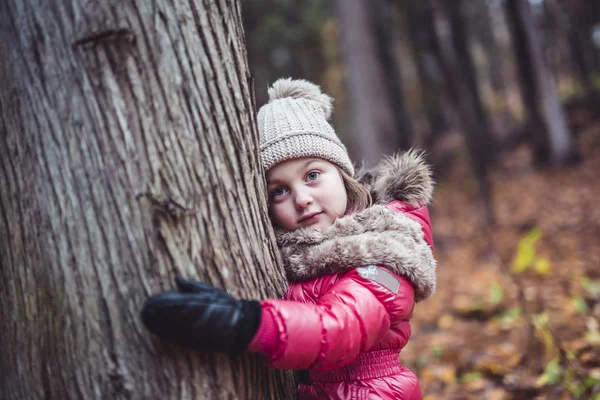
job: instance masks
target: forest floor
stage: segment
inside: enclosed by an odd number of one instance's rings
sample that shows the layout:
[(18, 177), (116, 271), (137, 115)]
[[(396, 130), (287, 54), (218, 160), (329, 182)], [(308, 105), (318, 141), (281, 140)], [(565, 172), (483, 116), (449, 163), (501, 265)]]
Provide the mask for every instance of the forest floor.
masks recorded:
[(432, 209), (436, 258), (438, 262), (438, 287), (434, 297), (416, 306), (411, 339), (401, 355), (402, 362), (418, 374), (425, 399), (600, 399), (600, 176), (600, 119), (584, 107), (573, 107), (568, 114), (583, 161), (561, 168), (535, 169), (527, 146), (520, 146), (502, 156), (491, 177), (496, 227), (490, 228), (484, 224), (483, 209), (466, 158), (459, 155), (451, 170), (437, 188)]

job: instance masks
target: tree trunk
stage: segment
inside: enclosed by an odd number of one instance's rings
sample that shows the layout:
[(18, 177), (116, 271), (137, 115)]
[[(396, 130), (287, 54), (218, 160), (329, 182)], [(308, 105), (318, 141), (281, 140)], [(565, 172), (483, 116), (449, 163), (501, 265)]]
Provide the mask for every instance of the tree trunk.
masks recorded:
[(568, 66), (569, 72), (574, 73), (582, 86), (583, 94), (592, 89), (592, 82), (586, 62), (582, 44), (577, 36), (577, 32), (567, 12), (563, 2), (555, 0), (546, 0), (544, 7), (548, 20), (552, 21), (552, 24), (556, 32), (552, 42), (559, 43), (564, 42), (563, 63)]
[[(514, 42), (523, 41), (519, 46), (524, 46), (517, 54), (526, 59), (520, 59), (518, 64), (529, 65), (528, 69), (532, 75), (521, 79), (534, 82), (536, 96), (541, 104), (541, 114), (545, 127), (546, 137), (533, 139), (536, 157), (539, 162), (555, 164), (563, 164), (573, 160), (575, 156), (575, 150), (573, 141), (567, 125), (566, 116), (555, 89), (554, 81), (551, 72), (543, 60), (541, 47), (536, 34), (529, 4), (519, 0), (507, 0), (507, 13), (513, 24), (513, 32), (517, 33), (523, 37), (514, 36)], [(538, 105), (528, 104), (529, 112), (534, 116)]]
[(568, 12), (573, 22), (576, 32), (577, 38), (587, 61), (589, 69), (592, 73), (596, 73), (600, 72), (600, 49), (598, 45), (592, 38), (592, 31), (597, 27), (600, 22), (600, 3), (596, 0), (572, 0), (561, 4), (570, 10)]
[(399, 132), (396, 107), (400, 106), (392, 101), (389, 90), (389, 86), (394, 84), (385, 73), (385, 69), (377, 45), (377, 38), (371, 22), (370, 3), (366, 0), (338, 0), (338, 10), (341, 26), (342, 46), (347, 70), (346, 77), (349, 96), (349, 101), (354, 123), (353, 136), (355, 144), (354, 148), (358, 149), (357, 159), (362, 159), (368, 164), (377, 163), (383, 155), (389, 154), (399, 149), (403, 144), (401, 136), (407, 132)]
[(534, 159), (543, 163), (549, 153), (547, 142), (543, 131), (544, 127), (544, 123), (541, 115), (538, 109), (538, 97), (534, 75), (533, 66), (530, 60), (529, 51), (525, 29), (520, 19), (517, 14), (518, 10), (516, 8), (519, 2), (508, 1), (505, 3), (506, 11), (507, 21), (510, 28), (512, 43), (514, 49), (521, 97), (528, 121), (528, 127), (532, 150), (534, 155)]
[(402, 92), (402, 86), (400, 73), (400, 69), (396, 60), (396, 47), (393, 32), (391, 28), (394, 22), (391, 15), (392, 11), (388, 0), (369, 0), (368, 5), (371, 30), (373, 31), (377, 49), (377, 59), (380, 64), (383, 71), (383, 77), (385, 84), (386, 92), (380, 95), (387, 95), (395, 125), (395, 129), (398, 140), (398, 147), (405, 149), (409, 149), (413, 141), (413, 136), (410, 118), (405, 108)]
[(504, 96), (505, 87), (503, 74), (504, 62), (502, 51), (496, 38), (493, 14), (492, 6), (489, 1), (471, 0), (464, 1), (463, 8), (467, 13), (463, 17), (466, 27), (472, 32), (471, 37), (479, 44), (481, 49), (485, 54), (485, 62), (479, 70), (479, 81), (489, 86), (494, 94)]
[(421, 89), (421, 107), (429, 123), (429, 131), (424, 140), (424, 148), (432, 149), (437, 139), (441, 136), (442, 132), (448, 129), (449, 124), (443, 112), (445, 96), (443, 89), (443, 81), (435, 49), (434, 22), (430, 1), (412, 0), (407, 2), (397, 1), (398, 5), (404, 8), (407, 15), (409, 42), (411, 49), (411, 53), (415, 61)]
[(439, 0), (434, 2), (433, 15), (437, 50), (451, 97), (456, 105), (464, 134), (474, 176), (477, 180), (484, 207), (486, 223), (494, 224), (493, 210), (488, 171), (494, 157), (494, 147), (492, 138), (489, 132), (487, 117), (480, 100), (475, 72), (466, 43), (467, 37), (461, 26), (462, 22), (460, 16), (460, 0), (449, 2)]
[(176, 274), (209, 282), (240, 297), (259, 298), (281, 294), (284, 284), (267, 212), (264, 183), (257, 155), (257, 138), (239, 2), (223, 0), (211, 2), (117, 1), (75, 3), (63, 1), (7, 0), (0, 4), (0, 173), (0, 313), (1, 373), (0, 399), (126, 399), (149, 398), (176, 399), (292, 399), (291, 374), (267, 369), (257, 357), (204, 356), (172, 346), (151, 336), (140, 323), (139, 312), (146, 297), (173, 287), (172, 280)]
[(583, 87), (583, 91), (586, 92), (592, 89), (592, 85), (591, 72), (586, 59), (585, 44), (586, 38), (579, 36), (580, 29), (574, 16), (569, 13), (569, 8), (564, 2), (553, 0), (549, 6), (556, 16), (557, 22), (558, 20), (568, 43), (570, 56), (576, 73)]

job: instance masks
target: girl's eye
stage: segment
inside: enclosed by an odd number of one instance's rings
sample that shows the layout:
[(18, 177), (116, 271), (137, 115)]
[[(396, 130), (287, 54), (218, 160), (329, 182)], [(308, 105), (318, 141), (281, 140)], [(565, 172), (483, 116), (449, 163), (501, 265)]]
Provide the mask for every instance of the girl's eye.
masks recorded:
[(312, 181), (318, 178), (320, 174), (318, 171), (311, 171), (306, 175), (306, 179), (309, 181)]
[(283, 195), (286, 193), (286, 189), (282, 187), (277, 187), (279, 188), (275, 188), (271, 193), (271, 196), (274, 197), (278, 197)]

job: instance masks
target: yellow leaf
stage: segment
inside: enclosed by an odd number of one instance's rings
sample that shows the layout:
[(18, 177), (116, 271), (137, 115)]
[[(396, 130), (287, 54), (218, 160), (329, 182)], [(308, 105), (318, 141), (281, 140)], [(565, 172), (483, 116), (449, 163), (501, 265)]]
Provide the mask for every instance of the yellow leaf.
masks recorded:
[(445, 313), (438, 319), (437, 323), (439, 328), (442, 329), (451, 329), (454, 324), (454, 318), (451, 314)]
[(534, 228), (524, 236), (521, 240), (522, 243), (526, 243), (530, 245), (534, 245), (537, 240), (541, 237), (541, 231), (538, 227)]
[(536, 386), (539, 387), (545, 386), (548, 382), (548, 376), (545, 374), (541, 374), (537, 379), (535, 383)]
[(512, 266), (512, 272), (517, 273), (521, 273), (531, 266), (534, 261), (536, 255), (535, 244), (541, 236), (541, 230), (538, 228), (534, 228), (522, 238), (519, 241), (517, 248), (517, 252), (514, 258)]
[(596, 344), (594, 345), (600, 344), (600, 332), (597, 330), (591, 329), (586, 333), (585, 337), (586, 341), (587, 341), (591, 344)]
[(522, 313), (521, 309), (518, 307), (514, 308), (512, 308), (506, 311), (501, 314), (497, 315), (494, 319), (498, 321), (500, 324), (505, 325), (512, 325), (516, 323), (519, 319), (521, 317)]
[(500, 303), (503, 297), (503, 292), (502, 288), (500, 284), (496, 282), (494, 282), (491, 287), (490, 290), (490, 303), (496, 305)]
[(580, 296), (574, 296), (571, 300), (571, 302), (578, 313), (584, 314), (588, 312), (589, 311), (589, 307), (586, 301)]
[(535, 335), (544, 345), (544, 351), (545, 359), (549, 360), (553, 358), (557, 350), (552, 333), (548, 329), (549, 315), (545, 312), (538, 314), (533, 314), (532, 319), (535, 329)]
[(546, 311), (541, 313), (532, 315), (532, 319), (533, 323), (536, 328), (543, 328), (549, 321), (549, 315)]
[(551, 268), (551, 264), (548, 258), (544, 257), (540, 257), (535, 260), (534, 264), (534, 268), (536, 272), (540, 275), (547, 275), (550, 271)]
[(520, 243), (517, 250), (517, 253), (513, 261), (512, 272), (516, 273), (520, 273), (526, 270), (532, 263), (535, 257), (535, 250), (532, 245)]
[(547, 365), (544, 371), (538, 378), (535, 385), (539, 387), (548, 384), (555, 384), (559, 382), (561, 378), (562, 374), (562, 369), (559, 363), (559, 359), (554, 357)]
[(444, 382), (448, 384), (455, 382), (456, 378), (456, 372), (454, 368), (455, 367), (447, 367), (443, 369), (441, 374), (440, 375), (440, 379)]
[(588, 277), (585, 277), (581, 278), (581, 284), (583, 288), (593, 296), (599, 296), (600, 294), (600, 286), (589, 278)]

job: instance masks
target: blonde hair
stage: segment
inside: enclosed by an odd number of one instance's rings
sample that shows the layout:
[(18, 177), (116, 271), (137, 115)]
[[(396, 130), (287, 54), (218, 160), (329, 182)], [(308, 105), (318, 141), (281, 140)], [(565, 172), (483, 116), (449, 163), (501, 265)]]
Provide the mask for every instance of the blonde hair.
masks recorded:
[(372, 205), (372, 198), (370, 192), (361, 184), (355, 179), (338, 167), (341, 176), (346, 190), (347, 198), (347, 204), (345, 214), (351, 214), (362, 211)]

